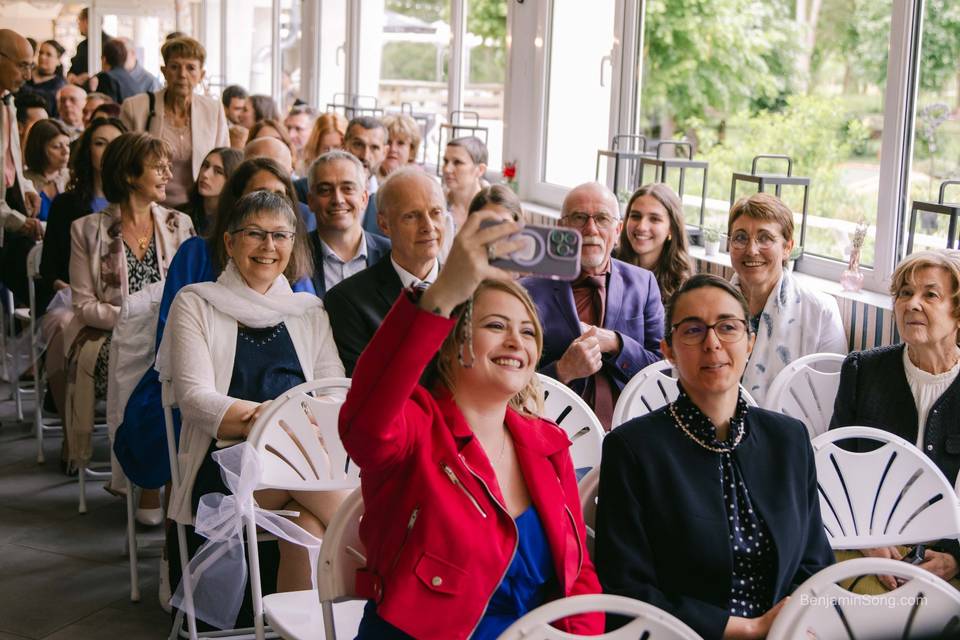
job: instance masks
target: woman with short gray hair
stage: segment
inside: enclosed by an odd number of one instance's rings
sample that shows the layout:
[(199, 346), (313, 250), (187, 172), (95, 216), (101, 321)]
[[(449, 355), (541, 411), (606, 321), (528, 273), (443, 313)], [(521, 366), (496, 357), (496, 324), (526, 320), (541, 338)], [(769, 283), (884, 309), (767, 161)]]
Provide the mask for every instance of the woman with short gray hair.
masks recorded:
[[(171, 378), (183, 420), (178, 457), (183, 479), (170, 500), (169, 517), (190, 526), (201, 496), (213, 492), (228, 493), (213, 457), (217, 439), (245, 439), (265, 407), (275, 398), (303, 382), (328, 377), (342, 377), (344, 372), (321, 301), (311, 294), (293, 292), (284, 274), (297, 238), (297, 216), (286, 197), (269, 191), (255, 191), (240, 198), (235, 205), (235, 213), (223, 238), (229, 260), (216, 282), (192, 284), (182, 289), (174, 301), (157, 358), (157, 369)], [(337, 492), (256, 491), (257, 504), (266, 509), (284, 509), (300, 512), (293, 521), (319, 538), (343, 497)], [(277, 589), (283, 591), (311, 589), (311, 569), (305, 548), (281, 540)]]
[[(900, 263), (892, 276), (890, 289), (897, 329), (904, 343), (849, 354), (843, 364), (831, 427), (866, 426), (885, 430), (917, 445), (960, 490), (960, 346), (960, 252), (952, 250), (914, 252)], [(954, 539), (928, 545), (918, 565), (946, 580), (956, 579), (960, 565), (960, 544)], [(863, 551), (864, 555), (902, 559), (905, 549), (891, 547)], [(888, 589), (897, 588), (891, 576), (878, 576), (880, 583)], [(869, 443), (853, 440), (852, 445), (856, 451), (870, 451)]]

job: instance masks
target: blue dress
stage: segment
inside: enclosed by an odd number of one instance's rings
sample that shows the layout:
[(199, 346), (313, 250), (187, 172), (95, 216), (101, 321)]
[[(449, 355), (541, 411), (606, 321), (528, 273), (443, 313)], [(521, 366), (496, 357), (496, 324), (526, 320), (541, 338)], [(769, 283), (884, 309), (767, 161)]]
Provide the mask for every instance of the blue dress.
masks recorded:
[[(258, 402), (272, 400), (294, 387), (306, 381), (294, 346), (285, 324), (281, 323), (275, 326), (259, 329), (238, 326), (236, 350), (232, 375), (227, 395), (233, 398)], [(201, 495), (213, 492), (230, 493), (222, 481), (219, 465), (210, 456), (216, 449), (215, 440), (211, 445), (207, 456), (201, 466), (193, 488), (192, 500), (194, 513)]]
[[(471, 636), (471, 640), (494, 640), (516, 620), (545, 602), (547, 591), (555, 585), (553, 561), (541, 520), (535, 507), (531, 505), (515, 519), (518, 532), (518, 544), (515, 556), (502, 581), (490, 600), (482, 618)], [(357, 640), (407, 640), (412, 637), (377, 616), (375, 602), (371, 601), (366, 605), (360, 625)]]

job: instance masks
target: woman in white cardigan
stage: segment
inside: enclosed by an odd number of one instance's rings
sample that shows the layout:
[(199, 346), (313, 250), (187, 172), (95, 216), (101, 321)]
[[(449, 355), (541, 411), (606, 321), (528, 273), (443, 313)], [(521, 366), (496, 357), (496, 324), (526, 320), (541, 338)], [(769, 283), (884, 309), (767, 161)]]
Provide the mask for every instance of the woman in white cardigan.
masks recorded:
[(774, 378), (786, 365), (802, 356), (822, 352), (847, 354), (847, 343), (837, 302), (832, 296), (804, 287), (785, 268), (794, 244), (793, 212), (780, 200), (770, 194), (758, 193), (735, 202), (730, 211), (728, 225), (731, 262), (735, 272), (732, 282), (739, 287), (748, 302), (751, 320), (757, 339), (742, 380), (743, 385), (760, 406), (765, 406), (766, 394)]
[[(179, 292), (172, 306), (156, 363), (162, 378), (170, 376), (183, 420), (179, 443), (180, 486), (170, 499), (169, 516), (179, 522), (190, 525), (201, 495), (211, 492), (225, 492), (217, 465), (211, 458), (216, 439), (244, 439), (265, 406), (278, 395), (302, 382), (325, 377), (342, 377), (344, 373), (321, 300), (308, 293), (293, 293), (283, 274), (292, 256), (297, 218), (285, 197), (259, 190), (240, 198), (233, 210), (233, 218), (223, 239), (230, 261), (216, 282), (189, 285)], [(285, 509), (301, 513), (293, 521), (319, 538), (343, 497), (339, 492), (294, 492), (267, 490), (255, 492), (258, 504), (265, 509)], [(281, 591), (311, 589), (311, 571), (305, 549), (281, 540), (277, 588)]]

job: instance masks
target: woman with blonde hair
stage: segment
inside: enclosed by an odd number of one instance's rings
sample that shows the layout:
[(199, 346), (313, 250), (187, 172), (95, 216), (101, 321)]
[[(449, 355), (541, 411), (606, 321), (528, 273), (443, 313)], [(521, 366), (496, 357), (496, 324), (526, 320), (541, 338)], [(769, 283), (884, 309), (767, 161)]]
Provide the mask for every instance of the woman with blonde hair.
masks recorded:
[(320, 114), (316, 119), (310, 135), (303, 151), (304, 155), (304, 166), (308, 169), (315, 159), (331, 150), (342, 148), (348, 122), (343, 116), (335, 112)]
[[(586, 535), (567, 438), (556, 425), (536, 416), (540, 397), (535, 371), (543, 343), (542, 329), (529, 294), (488, 261), (520, 248), (521, 242), (506, 239), (522, 227), (512, 220), (483, 229), (481, 223), (502, 218), (495, 211), (478, 211), (466, 221), (437, 280), (422, 294), (414, 290), (403, 291), (356, 364), (351, 388), (339, 417), (340, 436), (349, 454), (360, 466), (365, 513), (360, 530), (369, 563), (358, 575), (359, 595), (369, 599), (357, 638), (493, 639), (523, 614), (551, 599), (601, 591), (585, 545)], [(599, 634), (605, 628), (602, 613), (563, 618), (556, 626), (570, 633)], [(421, 387), (421, 375), (435, 357), (433, 382)]]
[(668, 185), (661, 183), (653, 183), (641, 187), (634, 192), (628, 202), (617, 255), (618, 259), (646, 269), (654, 273), (660, 289), (661, 297), (664, 303), (680, 285), (694, 273), (688, 251), (688, 241), (685, 228), (682, 201)]
[(483, 178), (487, 168), (488, 152), (486, 145), (478, 138), (471, 136), (452, 139), (448, 142), (443, 156), (442, 179), (449, 211), (452, 216), (456, 229), (461, 228), (466, 219), (469, 205), (474, 196), (485, 186)]
[(406, 114), (391, 114), (384, 116), (381, 120), (388, 134), (386, 155), (377, 170), (380, 178), (384, 178), (401, 166), (416, 162), (422, 138), (419, 125), (412, 117)]

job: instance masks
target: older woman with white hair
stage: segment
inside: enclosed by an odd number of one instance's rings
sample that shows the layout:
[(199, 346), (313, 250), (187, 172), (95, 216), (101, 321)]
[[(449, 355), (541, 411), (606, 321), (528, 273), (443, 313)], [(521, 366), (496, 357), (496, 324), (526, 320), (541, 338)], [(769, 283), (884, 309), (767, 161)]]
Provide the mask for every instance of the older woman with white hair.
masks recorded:
[[(293, 292), (284, 274), (293, 251), (298, 219), (285, 196), (258, 190), (237, 200), (231, 224), (222, 237), (230, 260), (215, 282), (193, 284), (181, 289), (173, 303), (157, 359), (157, 369), (170, 376), (183, 419), (178, 456), (183, 479), (171, 498), (169, 516), (189, 526), (202, 495), (215, 492), (227, 493), (213, 455), (216, 439), (245, 439), (266, 404), (284, 392), (308, 380), (345, 375), (322, 303), (314, 295)], [(267, 490), (254, 493), (258, 504), (265, 509), (287, 509), (300, 513), (293, 521), (319, 538), (343, 496), (337, 493), (299, 492)], [(285, 591), (311, 588), (311, 569), (304, 548), (281, 540), (277, 590)]]
[[(903, 343), (850, 354), (843, 363), (831, 428), (847, 426), (869, 426), (887, 431), (917, 445), (960, 488), (960, 355), (960, 252), (949, 250), (916, 252), (900, 262), (892, 277), (890, 291), (893, 299), (896, 324)], [(947, 580), (955, 579), (960, 571), (960, 544), (954, 539), (928, 545), (919, 566)], [(892, 547), (865, 551), (865, 555), (901, 559), (904, 550)], [(869, 442), (853, 440), (851, 445), (856, 451), (869, 450)], [(897, 587), (892, 576), (879, 576), (880, 583), (889, 588)]]

